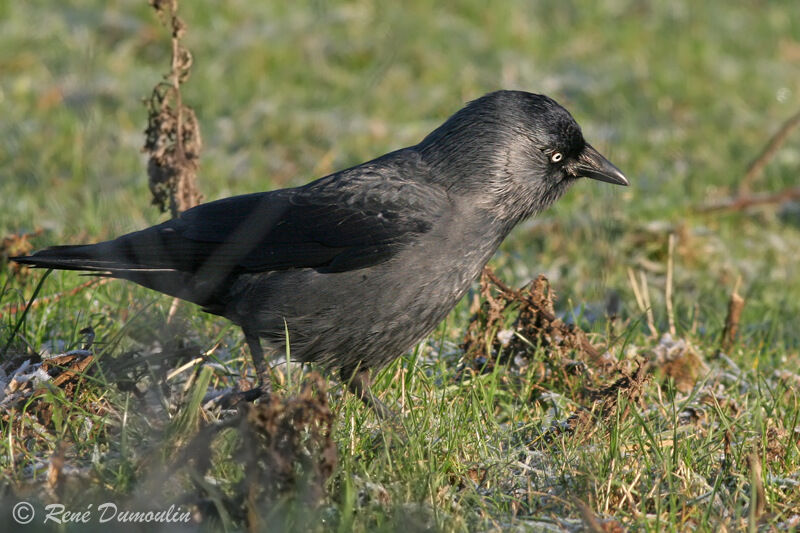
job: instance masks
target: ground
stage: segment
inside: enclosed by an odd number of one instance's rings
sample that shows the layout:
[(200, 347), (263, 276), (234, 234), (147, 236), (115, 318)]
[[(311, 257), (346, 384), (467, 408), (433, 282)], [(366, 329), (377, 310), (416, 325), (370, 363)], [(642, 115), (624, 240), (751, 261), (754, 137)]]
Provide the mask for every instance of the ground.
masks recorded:
[[(438, 530), (680, 530), (797, 529), (800, 524), (800, 333), (796, 322), (800, 312), (800, 204), (789, 199), (746, 208), (707, 209), (731, 198), (792, 191), (800, 168), (800, 132), (792, 131), (751, 180), (743, 178), (773, 134), (800, 109), (800, 13), (795, 0), (763, 2), (550, 1), (493, 3), (470, 1), (437, 5), (427, 2), (182, 2), (181, 11), (194, 61), (183, 98), (197, 113), (204, 141), (197, 183), (206, 200), (297, 184), (417, 142), (466, 101), (501, 87), (547, 93), (572, 111), (589, 141), (625, 172), (632, 184), (627, 189), (587, 181), (579, 183), (553, 208), (515, 230), (490, 265), (505, 284), (519, 288), (544, 273), (554, 293), (555, 330), (512, 323), (522, 304), (512, 302), (493, 323), (489, 311), (503, 296), (491, 283), (476, 287), (429, 339), (378, 376), (376, 393), (403, 413), (399, 424), (382, 423), (333, 380), (277, 370), (275, 400), (237, 414), (202, 408), (206, 391), (234, 386), (251, 370), (240, 331), (226, 322), (124, 282), (92, 282), (73, 273), (53, 273), (40, 288), (41, 272), (17, 272), (0, 259), (0, 330), (2, 523), (12, 524), (11, 508), (22, 500), (33, 503), (39, 526), (45, 504), (58, 502), (77, 512), (104, 501), (135, 511), (181, 505), (197, 520), (231, 529), (269, 525), (279, 529)], [(0, 2), (0, 235), (5, 255), (32, 247), (102, 240), (161, 221), (166, 216), (150, 205), (144, 154), (145, 97), (169, 69), (169, 36), (144, 0), (92, 1), (43, 6), (30, 2)], [(566, 323), (582, 329), (604, 359), (592, 358), (553, 339)], [(722, 342), (733, 291), (745, 301), (735, 338)], [(95, 339), (87, 348), (42, 366), (41, 356), (81, 349), (89, 326)], [(38, 286), (37, 305), (23, 310)]]

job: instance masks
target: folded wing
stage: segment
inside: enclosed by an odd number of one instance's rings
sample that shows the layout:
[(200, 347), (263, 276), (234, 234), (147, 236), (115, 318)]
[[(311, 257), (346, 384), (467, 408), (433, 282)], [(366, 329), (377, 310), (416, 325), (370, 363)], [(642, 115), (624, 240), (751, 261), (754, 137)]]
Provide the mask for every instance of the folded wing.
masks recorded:
[(232, 197), (200, 205), (185, 212), (178, 218), (113, 240), (93, 245), (53, 247), (24, 258), (20, 262), (46, 267), (104, 272), (116, 275), (132, 272), (176, 271), (188, 274), (224, 278), (231, 274), (245, 272), (251, 273), (298, 268), (314, 268), (321, 272), (339, 272), (367, 267), (387, 260), (422, 234), (430, 230), (447, 200), (444, 190), (421, 181), (407, 179), (408, 168), (401, 169), (379, 160), (319, 180), (303, 187)]

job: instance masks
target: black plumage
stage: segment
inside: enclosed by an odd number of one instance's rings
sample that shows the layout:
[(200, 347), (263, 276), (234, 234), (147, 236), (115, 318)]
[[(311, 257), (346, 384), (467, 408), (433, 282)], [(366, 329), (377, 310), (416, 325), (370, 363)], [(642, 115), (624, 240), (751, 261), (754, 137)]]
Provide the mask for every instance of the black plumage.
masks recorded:
[(380, 368), (413, 346), (434, 328), (457, 303), (514, 225), (555, 202), (577, 178), (588, 177), (627, 186), (623, 174), (584, 140), (580, 128), (568, 112), (547, 96), (515, 91), (498, 91), (471, 102), (419, 143), (299, 187), (226, 198), (189, 209), (176, 219), (99, 244), (52, 247), (14, 261), (40, 267), (87, 271), (124, 279), (199, 304), (208, 312), (224, 316), (242, 327), (261, 379), (265, 366), (259, 338), (265, 340), (270, 352), (283, 350), (287, 325), (293, 359), (318, 363), (339, 370), (355, 391), (374, 404), (366, 387), (370, 370)]

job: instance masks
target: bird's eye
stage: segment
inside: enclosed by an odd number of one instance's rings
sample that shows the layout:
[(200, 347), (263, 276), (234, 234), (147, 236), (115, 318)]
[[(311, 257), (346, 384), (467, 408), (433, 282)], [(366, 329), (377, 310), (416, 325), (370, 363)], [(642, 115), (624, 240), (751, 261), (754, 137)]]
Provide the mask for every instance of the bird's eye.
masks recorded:
[(552, 163), (556, 163), (560, 162), (563, 158), (563, 157), (562, 153), (558, 152), (554, 152), (550, 157), (550, 159)]

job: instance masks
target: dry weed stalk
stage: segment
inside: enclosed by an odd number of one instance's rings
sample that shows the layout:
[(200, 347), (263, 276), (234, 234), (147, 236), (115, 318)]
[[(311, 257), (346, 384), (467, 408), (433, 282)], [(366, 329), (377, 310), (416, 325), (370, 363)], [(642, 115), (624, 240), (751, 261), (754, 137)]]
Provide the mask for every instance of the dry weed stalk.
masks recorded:
[(667, 313), (669, 328), (669, 332), (672, 337), (676, 337), (677, 334), (675, 324), (673, 305), (673, 289), (674, 267), (675, 233), (671, 233), (669, 236), (668, 247), (668, 252), (667, 275), (665, 289), (665, 302)]
[(781, 124), (780, 128), (769, 140), (760, 153), (750, 164), (738, 187), (737, 196), (699, 207), (698, 212), (735, 211), (740, 211), (754, 206), (765, 205), (780, 205), (786, 202), (800, 200), (800, 187), (794, 186), (786, 188), (776, 193), (764, 193), (756, 194), (752, 193), (752, 185), (763, 173), (764, 168), (772, 160), (791, 134), (800, 124), (800, 110)]
[(645, 314), (648, 328), (652, 338), (658, 338), (659, 334), (655, 324), (654, 315), (649, 295), (649, 289), (646, 274), (640, 271), (641, 287), (637, 281), (633, 269), (629, 268), (627, 270), (629, 281), (631, 285), (637, 305), (641, 312)]
[(751, 162), (744, 177), (742, 179), (739, 186), (739, 197), (742, 198), (750, 195), (753, 182), (762, 174), (764, 169), (768, 163), (775, 155), (787, 139), (793, 130), (800, 126), (800, 111), (798, 111), (783, 123), (776, 133), (771, 137), (757, 158)]
[(148, 125), (145, 132), (146, 140), (143, 150), (149, 154), (148, 169), (149, 185), (153, 198), (152, 203), (165, 212), (168, 208), (173, 217), (198, 204), (202, 198), (197, 188), (196, 179), (202, 143), (198, 121), (192, 108), (184, 105), (180, 89), (181, 84), (188, 80), (193, 60), (191, 53), (181, 43), (187, 27), (177, 15), (178, 0), (149, 0), (161, 20), (172, 30), (172, 56), (170, 73), (165, 76), (165, 80), (158, 83), (147, 101), (148, 113)]
[(738, 294), (738, 288), (742, 279), (738, 279), (729, 300), (728, 311), (720, 345), (721, 352), (728, 352), (734, 344), (737, 336), (741, 314), (745, 304), (745, 300)]
[[(528, 351), (533, 343), (539, 342), (561, 357), (570, 352), (577, 352), (583, 359), (604, 367), (608, 362), (589, 340), (585, 332), (573, 325), (567, 324), (556, 317), (553, 305), (555, 294), (545, 276), (540, 276), (523, 289), (517, 290), (504, 283), (490, 268), (486, 267), (481, 276), (481, 290), (482, 302), (471, 319), (462, 346), (465, 352), (475, 357), (490, 359), (502, 348), (508, 355)], [(517, 314), (512, 327), (513, 334), (505, 345), (497, 337), (498, 330), (502, 329), (507, 316), (513, 313)]]

